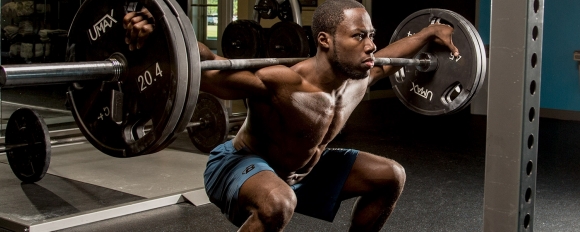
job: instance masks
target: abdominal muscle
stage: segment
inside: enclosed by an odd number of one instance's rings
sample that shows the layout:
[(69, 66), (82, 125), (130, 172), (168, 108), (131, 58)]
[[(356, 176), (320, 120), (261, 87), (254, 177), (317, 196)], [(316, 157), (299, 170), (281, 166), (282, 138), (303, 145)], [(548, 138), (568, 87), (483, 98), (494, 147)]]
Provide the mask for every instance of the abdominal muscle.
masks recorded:
[(288, 96), (274, 99), (266, 102), (252, 99), (248, 100), (249, 113), (246, 120), (233, 141), (236, 149), (247, 149), (265, 159), (275, 171), (279, 177), (290, 185), (297, 183), (307, 175), (318, 161), (329, 142), (337, 135), (355, 107), (344, 107), (334, 98), (328, 94), (320, 92), (311, 93), (295, 92)]

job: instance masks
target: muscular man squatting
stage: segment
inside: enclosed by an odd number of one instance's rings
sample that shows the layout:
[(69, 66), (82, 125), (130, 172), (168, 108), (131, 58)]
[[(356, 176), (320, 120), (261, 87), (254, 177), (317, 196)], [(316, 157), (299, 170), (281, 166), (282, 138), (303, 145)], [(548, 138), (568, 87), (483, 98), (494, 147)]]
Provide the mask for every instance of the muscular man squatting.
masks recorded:
[[(206, 191), (210, 199), (240, 231), (283, 231), (295, 212), (329, 221), (333, 220), (342, 201), (354, 197), (358, 198), (352, 210), (351, 231), (379, 231), (393, 210), (403, 189), (406, 178), (404, 168), (394, 160), (354, 149), (339, 149), (327, 147), (340, 130), (372, 84), (396, 72), (401, 67), (387, 66), (374, 66), (374, 57), (413, 57), (424, 45), (433, 40), (448, 47), (455, 56), (460, 55), (451, 38), (453, 30), (449, 25), (433, 24), (410, 36), (393, 43), (378, 51), (373, 41), (375, 33), (370, 17), (362, 4), (352, 0), (328, 0), (316, 8), (312, 22), (312, 28), (317, 47), (316, 55), (291, 67), (273, 66), (256, 70), (202, 71), (201, 90), (226, 100), (247, 99), (248, 107), (246, 120), (239, 130), (235, 138), (216, 147), (210, 154), (204, 175)], [(131, 49), (143, 47), (146, 36), (154, 29), (143, 17), (129, 13), (125, 18), (125, 25), (130, 34), (126, 40)], [(199, 43), (201, 60), (225, 59), (214, 54), (204, 45)]]

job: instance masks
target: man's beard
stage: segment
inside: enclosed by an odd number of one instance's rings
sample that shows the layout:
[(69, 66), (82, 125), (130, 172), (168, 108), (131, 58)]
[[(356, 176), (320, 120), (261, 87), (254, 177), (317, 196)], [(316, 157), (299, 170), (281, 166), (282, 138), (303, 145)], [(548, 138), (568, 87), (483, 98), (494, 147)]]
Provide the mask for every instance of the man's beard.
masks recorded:
[(342, 62), (339, 58), (338, 53), (339, 53), (337, 49), (336, 48), (336, 42), (333, 46), (334, 50), (334, 53), (332, 57), (331, 64), (331, 65), (334, 70), (338, 70), (340, 72), (353, 79), (363, 79), (369, 76), (369, 71), (361, 72), (357, 71), (357, 67), (353, 65), (350, 65), (346, 62)]

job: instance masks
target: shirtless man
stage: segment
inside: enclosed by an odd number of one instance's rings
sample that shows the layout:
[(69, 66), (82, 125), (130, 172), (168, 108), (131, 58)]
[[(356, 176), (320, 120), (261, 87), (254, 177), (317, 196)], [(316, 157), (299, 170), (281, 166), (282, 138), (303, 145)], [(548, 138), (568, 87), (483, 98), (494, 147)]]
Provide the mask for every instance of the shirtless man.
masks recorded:
[[(312, 27), (317, 45), (317, 55), (291, 67), (274, 66), (252, 71), (226, 71), (212, 70), (202, 72), (201, 89), (223, 99), (248, 99), (248, 115), (235, 138), (216, 147), (210, 154), (204, 176), (206, 191), (211, 201), (242, 231), (282, 231), (296, 212), (332, 222), (342, 200), (358, 197), (352, 211), (351, 231), (379, 231), (393, 210), (402, 191), (406, 177), (404, 168), (393, 160), (358, 150), (330, 148), (326, 147), (339, 132), (357, 105), (363, 98), (368, 87), (377, 81), (397, 71), (401, 67), (385, 66), (374, 66), (373, 57), (412, 57), (427, 43), (434, 40), (446, 45), (457, 56), (459, 52), (451, 40), (453, 29), (446, 25), (434, 24), (377, 52), (373, 39), (375, 32), (369, 16), (362, 4), (352, 0), (328, 0), (316, 8), (313, 18)], [(199, 44), (201, 60), (226, 59), (213, 54), (204, 44)], [(141, 30), (130, 27), (141, 20), (131, 21), (132, 15), (127, 15), (125, 24), (135, 37)]]

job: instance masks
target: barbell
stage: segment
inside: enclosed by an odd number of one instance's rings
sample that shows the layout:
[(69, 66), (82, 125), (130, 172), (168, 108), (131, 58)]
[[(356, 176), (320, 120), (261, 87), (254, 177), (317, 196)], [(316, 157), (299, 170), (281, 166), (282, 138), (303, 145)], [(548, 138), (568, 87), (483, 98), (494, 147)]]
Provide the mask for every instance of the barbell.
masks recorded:
[[(116, 157), (131, 157), (160, 151), (173, 142), (177, 134), (185, 130), (193, 117), (199, 94), (199, 84), (202, 70), (253, 69), (274, 65), (292, 65), (306, 58), (277, 59), (273, 58), (205, 61), (200, 61), (195, 33), (188, 17), (174, 0), (142, 0), (138, 2), (149, 10), (155, 20), (156, 30), (148, 36), (147, 47), (130, 52), (124, 41), (126, 31), (123, 27), (122, 20), (129, 7), (136, 5), (134, 1), (104, 0), (88, 0), (83, 3), (72, 22), (68, 35), (67, 60), (72, 62), (28, 65), (3, 65), (0, 71), (0, 87), (11, 87), (63, 83), (70, 83), (67, 103), (81, 132), (94, 147), (108, 155)], [(377, 58), (376, 65), (391, 65), (404, 66), (397, 75), (390, 76), (391, 82), (399, 99), (410, 109), (426, 115), (436, 115), (454, 113), (466, 106), (482, 84), (485, 74), (485, 55), (482, 42), (473, 26), (461, 16), (450, 11), (438, 9), (428, 9), (412, 14), (399, 25), (390, 42), (417, 32), (437, 20), (455, 27), (453, 41), (462, 54), (462, 58), (450, 56), (447, 47), (434, 43), (429, 43), (412, 59), (390, 58)]]
[[(116, 53), (109, 58), (103, 61), (70, 62), (45, 63), (30, 65), (32, 64), (20, 64), (4, 65), (0, 66), (0, 87), (16, 87), (60, 84), (85, 81), (118, 81), (121, 76), (128, 65), (122, 54)], [(252, 58), (246, 59), (208, 60), (199, 62), (199, 70), (203, 71), (210, 70), (238, 70), (257, 69), (277, 65), (291, 66), (308, 58)], [(432, 71), (437, 68), (437, 58), (428, 53), (421, 53), (421, 58), (375, 58), (375, 65), (414, 66), (418, 66), (417, 69), (427, 72)]]
[[(87, 141), (86, 137), (81, 135), (63, 136), (52, 138), (44, 120), (38, 113), (31, 109), (27, 108), (18, 108), (10, 117), (6, 126), (5, 139), (5, 146), (0, 148), (0, 153), (6, 153), (9, 164), (14, 174), (22, 181), (28, 183), (36, 182), (42, 179), (45, 175), (50, 164), (52, 146), (77, 143)], [(227, 138), (229, 130), (226, 125), (231, 122), (240, 122), (245, 120), (246, 114), (239, 114), (228, 116), (225, 114), (226, 110), (217, 98), (211, 94), (201, 92), (198, 98), (199, 101), (193, 117), (186, 127), (192, 141), (201, 152), (208, 152)]]

